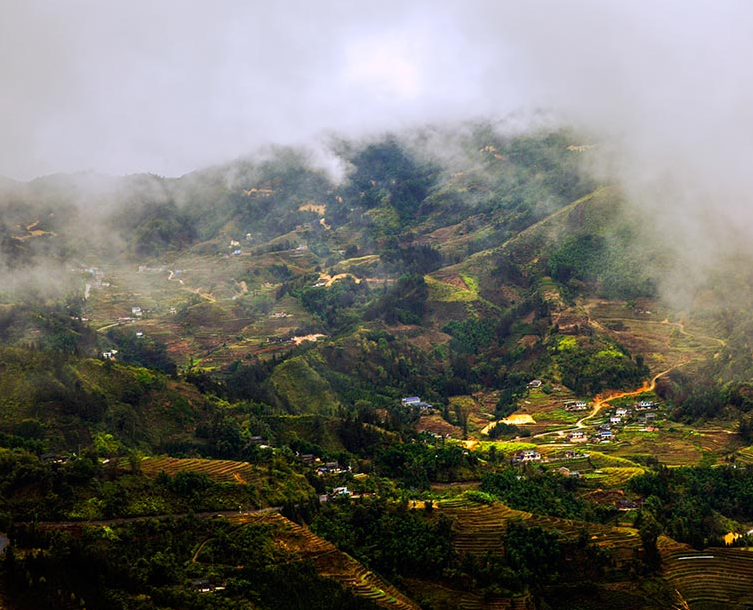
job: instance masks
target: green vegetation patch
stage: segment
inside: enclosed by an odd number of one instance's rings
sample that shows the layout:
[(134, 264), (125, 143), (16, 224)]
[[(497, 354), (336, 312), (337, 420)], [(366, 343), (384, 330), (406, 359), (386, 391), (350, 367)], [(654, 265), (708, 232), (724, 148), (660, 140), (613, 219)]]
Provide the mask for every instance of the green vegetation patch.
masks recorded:
[(463, 280), (466, 285), (468, 290), (477, 295), (479, 291), (479, 283), (477, 279), (467, 273), (461, 273), (460, 276)]
[(270, 379), (277, 393), (289, 406), (293, 412), (312, 412), (331, 413), (339, 403), (329, 384), (310, 364), (306, 356), (296, 356), (285, 361), (276, 367)]
[(478, 443), (477, 448), (484, 452), (488, 452), (493, 447), (499, 453), (506, 457), (510, 457), (516, 453), (530, 449), (536, 449), (538, 445), (531, 443), (513, 441), (507, 442), (501, 441), (497, 442), (489, 441), (482, 441)]
[(609, 467), (616, 468), (630, 468), (639, 467), (639, 465), (628, 459), (612, 455), (610, 455), (597, 451), (590, 451), (589, 454), (591, 462), (595, 468), (605, 468)]
[(430, 276), (426, 276), (425, 279), (429, 292), (429, 298), (431, 301), (446, 302), (469, 302), (477, 300), (479, 296), (475, 292), (452, 285), (435, 279)]

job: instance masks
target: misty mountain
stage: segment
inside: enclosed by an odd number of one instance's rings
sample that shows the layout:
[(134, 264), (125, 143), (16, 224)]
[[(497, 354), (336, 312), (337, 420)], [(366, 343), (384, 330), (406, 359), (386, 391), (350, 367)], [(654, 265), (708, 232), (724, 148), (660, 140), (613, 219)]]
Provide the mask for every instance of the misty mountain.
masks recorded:
[[(445, 355), (414, 375), (435, 377), (426, 390), (440, 397), (449, 388), (504, 387), (510, 375), (534, 375), (547, 366), (567, 367), (598, 352), (616, 354), (573, 385), (590, 393), (637, 379), (642, 370), (616, 342), (617, 338), (573, 314), (575, 303), (581, 296), (628, 300), (661, 297), (677, 254), (645, 216), (628, 204), (618, 188), (598, 183), (589, 170), (599, 157), (598, 147), (582, 146), (574, 133), (566, 130), (509, 134), (485, 122), (453, 130), (432, 128), (362, 141), (334, 141), (332, 152), (343, 171), (336, 177), (324, 170), (306, 150), (274, 147), (260, 154), (172, 179), (146, 173), (118, 178), (88, 173), (52, 176), (3, 186), (1, 194), (5, 227), (1, 249), (12, 286), (34, 281), (43, 296), (56, 284), (41, 279), (58, 275), (62, 265), (72, 272), (96, 259), (111, 265), (158, 265), (182, 257), (239, 255), (259, 258), (298, 248), (302, 257), (295, 264), (263, 262), (253, 270), (240, 271), (232, 283), (242, 280), (247, 290), (276, 284), (276, 294), (264, 307), (291, 296), (306, 312), (299, 329), (345, 336), (361, 320), (377, 330), (407, 324)], [(590, 343), (569, 365), (549, 349), (558, 329), (579, 328)], [(245, 316), (258, 316), (260, 302), (243, 296), (233, 304)], [(216, 312), (185, 317), (205, 322), (219, 314), (218, 304), (188, 304), (186, 312), (207, 306)], [(315, 271), (324, 269), (344, 279), (332, 285), (316, 281)], [(502, 367), (508, 372), (495, 380), (491, 372)], [(279, 397), (291, 409), (309, 409)], [(452, 288), (466, 295), (462, 299), (445, 293)]]
[[(229, 508), (245, 525), (222, 533), (229, 539), (277, 506), (353, 554), (351, 571), (377, 566), (413, 595), (437, 601), (450, 589), (469, 598), (531, 600), (534, 591), (553, 600), (561, 583), (532, 573), (476, 536), (464, 516), (481, 511), (499, 527), (498, 511), (537, 520), (543, 526), (506, 525), (504, 543), (539, 558), (542, 544), (572, 587), (582, 580), (580, 562), (597, 557), (591, 586), (607, 597), (616, 581), (631, 599), (644, 599), (625, 574), (655, 569), (659, 531), (698, 548), (748, 519), (746, 475), (729, 474), (723, 463), (746, 458), (752, 430), (750, 278), (738, 271), (750, 262), (743, 254), (705, 269), (678, 301), (665, 298), (682, 252), (622, 189), (592, 172), (600, 153), (568, 129), (512, 133), (483, 122), (452, 131), (433, 128), (357, 141), (333, 141), (327, 172), (306, 150), (279, 148), (173, 179), (147, 173), (115, 178), (93, 174), (57, 175), (0, 187), (3, 292), (0, 307), (0, 515), (13, 529), (14, 543), (25, 549), (45, 545), (57, 563), (35, 564), (27, 552), (4, 564), (6, 588), (25, 600), (55, 600), (62, 609), (75, 596), (132, 599), (146, 591), (198, 599), (189, 574), (208, 574), (201, 557), (214, 538), (191, 551), (198, 560), (164, 565), (160, 558), (189, 551), (151, 549), (148, 536), (131, 546), (138, 569), (129, 579), (57, 583), (68, 570), (59, 559), (72, 540), (82, 564), (99, 548), (99, 567), (123, 574), (118, 554), (73, 532), (69, 538), (26, 533), (24, 521), (154, 517), (186, 513), (198, 529)], [(703, 499), (705, 518), (694, 520), (694, 504), (675, 504), (662, 464), (684, 465), (696, 459), (722, 467), (678, 475), (704, 480), (707, 487), (735, 485)], [(232, 601), (260, 595), (214, 560), (211, 573)], [(355, 523), (391, 522), (414, 547), (408, 560), (391, 537)], [(289, 555), (263, 554), (252, 570), (277, 570)], [(619, 529), (619, 537), (597, 550), (583, 541)], [(307, 596), (329, 568), (312, 562)], [(263, 527), (252, 536), (283, 536), (289, 546), (292, 530)], [(675, 598), (666, 575), (656, 577), (662, 600)], [(422, 495), (420, 511), (390, 499)], [(17, 564), (38, 580), (15, 579)], [(440, 576), (425, 570), (429, 558), (443, 569)], [(621, 522), (625, 505), (634, 520), (630, 529)], [(321, 547), (310, 538), (300, 548), (307, 553)], [(373, 594), (347, 589), (356, 601)], [(263, 510), (252, 517), (237, 506)], [(195, 543), (176, 533), (175, 544)], [(456, 484), (474, 488), (457, 495)]]

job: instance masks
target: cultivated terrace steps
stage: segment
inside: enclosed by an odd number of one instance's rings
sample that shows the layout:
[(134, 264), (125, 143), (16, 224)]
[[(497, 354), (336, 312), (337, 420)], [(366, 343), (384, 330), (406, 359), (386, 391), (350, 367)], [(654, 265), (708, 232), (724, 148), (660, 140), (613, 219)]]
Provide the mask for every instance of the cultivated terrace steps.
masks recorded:
[(257, 484), (262, 480), (264, 470), (247, 462), (242, 462), (230, 460), (191, 458), (178, 458), (161, 456), (147, 458), (141, 461), (140, 466), (142, 473), (147, 476), (155, 477), (161, 472), (173, 476), (179, 472), (194, 472), (207, 475), (211, 479), (218, 482)]
[(295, 549), (303, 556), (314, 561), (320, 574), (333, 579), (359, 596), (369, 599), (381, 607), (399, 610), (420, 610), (418, 605), (349, 555), (338, 550), (334, 545), (312, 533), (308, 528), (297, 524), (276, 513), (265, 515), (265, 521), (275, 525), (277, 541), (288, 549)]
[(609, 551), (614, 559), (620, 561), (631, 561), (635, 556), (641, 543), (636, 529), (624, 527), (614, 527), (553, 517), (534, 515), (528, 512), (512, 509), (499, 502), (491, 504), (478, 504), (462, 498), (439, 502), (438, 509), (454, 519), (454, 531), (453, 546), (457, 552), (483, 555), (487, 553), (500, 554), (504, 552), (502, 538), (508, 522), (517, 519), (522, 520), (529, 526), (538, 526), (547, 530), (556, 530), (565, 541), (571, 542), (577, 540), (585, 531), (589, 542)]
[(502, 535), (508, 521), (515, 519), (529, 520), (533, 514), (512, 509), (501, 503), (495, 503), (490, 505), (473, 503), (463, 499), (454, 499), (439, 503), (439, 509), (454, 520), (454, 528), (453, 546), (458, 553), (470, 553), (482, 555), (486, 553), (502, 553)]
[(662, 567), (663, 575), (677, 590), (691, 610), (747, 610), (753, 606), (753, 551), (731, 548), (708, 547), (702, 551), (695, 550), (686, 545), (668, 541), (663, 541), (659, 544), (662, 555)]

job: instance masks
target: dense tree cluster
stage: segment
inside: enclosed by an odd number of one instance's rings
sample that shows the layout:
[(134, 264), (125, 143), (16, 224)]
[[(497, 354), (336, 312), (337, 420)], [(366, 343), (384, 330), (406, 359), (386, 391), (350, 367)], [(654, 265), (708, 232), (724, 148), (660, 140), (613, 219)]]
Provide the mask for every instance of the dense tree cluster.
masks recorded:
[(516, 468), (508, 466), (493, 473), (485, 474), (482, 479), (481, 490), (492, 495), (511, 507), (522, 510), (559, 517), (589, 521), (607, 521), (612, 513), (611, 509), (588, 503), (578, 497), (577, 491), (577, 480), (559, 476), (532, 468), (527, 468), (523, 474)]
[(634, 360), (621, 346), (592, 338), (584, 337), (554, 335), (550, 342), (550, 352), (561, 372), (563, 383), (578, 393), (594, 395), (605, 389), (627, 387), (639, 385), (646, 377), (649, 371), (642, 356), (638, 355)]
[[(222, 519), (209, 520), (187, 517), (136, 521), (121, 525), (86, 528), (80, 536), (65, 531), (25, 532), (22, 536), (23, 543), (45, 549), (43, 553), (18, 556), (13, 553), (6, 556), (3, 567), (5, 580), (18, 608), (42, 607), (61, 610), (73, 606), (111, 610), (142, 609), (239, 610), (323, 610), (335, 607), (350, 610), (372, 610), (377, 607), (367, 600), (356, 597), (334, 581), (320, 576), (313, 564), (274, 544), (275, 526), (250, 524), (239, 528)], [(199, 594), (200, 589), (221, 586), (211, 594)], [(202, 542), (198, 553), (196, 541)]]
[(107, 337), (118, 347), (118, 360), (131, 364), (155, 369), (169, 375), (176, 375), (177, 367), (167, 352), (167, 347), (161, 340), (149, 335), (138, 335), (130, 330), (118, 327), (107, 330)]
[(320, 535), (336, 543), (338, 547), (363, 561), (368, 565), (388, 577), (429, 576), (439, 573), (447, 566), (454, 556), (451, 544), (451, 521), (440, 515), (429, 520), (419, 512), (407, 510), (405, 505), (393, 505), (378, 499), (365, 501), (337, 502), (332, 507), (325, 505), (312, 523), (312, 529)]
[(719, 543), (720, 538), (728, 531), (729, 523), (725, 523), (722, 516), (746, 523), (753, 519), (753, 472), (747, 469), (726, 466), (717, 468), (699, 467), (664, 468), (633, 478), (629, 488), (647, 498), (642, 510), (642, 524), (644, 528), (650, 523), (656, 523), (662, 531), (676, 540), (689, 543), (698, 548)]

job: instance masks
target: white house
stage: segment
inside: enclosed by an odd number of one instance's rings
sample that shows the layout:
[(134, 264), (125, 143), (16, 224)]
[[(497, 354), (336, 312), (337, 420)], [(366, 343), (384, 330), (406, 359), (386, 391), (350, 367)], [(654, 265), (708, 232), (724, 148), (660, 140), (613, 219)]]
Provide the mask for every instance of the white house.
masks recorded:
[(568, 437), (570, 442), (574, 443), (578, 443), (587, 442), (587, 437), (586, 433), (582, 430), (577, 430), (570, 433)]

